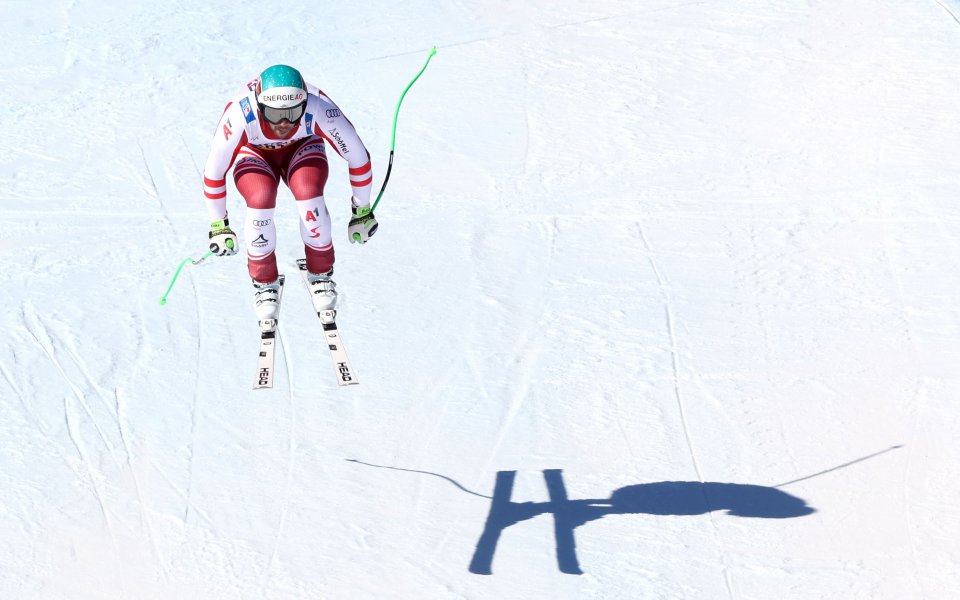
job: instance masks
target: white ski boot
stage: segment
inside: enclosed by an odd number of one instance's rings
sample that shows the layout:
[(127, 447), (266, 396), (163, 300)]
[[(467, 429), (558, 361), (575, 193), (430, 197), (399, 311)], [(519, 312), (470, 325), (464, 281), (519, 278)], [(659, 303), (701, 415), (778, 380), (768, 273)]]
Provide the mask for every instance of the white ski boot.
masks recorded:
[(337, 299), (336, 285), (332, 278), (333, 272), (332, 268), (329, 272), (321, 274), (307, 273), (307, 277), (308, 287), (311, 293), (314, 306), (318, 314), (325, 311), (333, 311), (336, 305)]
[(266, 325), (268, 328), (275, 327), (279, 315), (280, 303), (280, 297), (282, 292), (283, 280), (283, 275), (275, 281), (267, 283), (261, 283), (252, 281), (255, 289), (254, 298), (254, 308), (262, 330)]

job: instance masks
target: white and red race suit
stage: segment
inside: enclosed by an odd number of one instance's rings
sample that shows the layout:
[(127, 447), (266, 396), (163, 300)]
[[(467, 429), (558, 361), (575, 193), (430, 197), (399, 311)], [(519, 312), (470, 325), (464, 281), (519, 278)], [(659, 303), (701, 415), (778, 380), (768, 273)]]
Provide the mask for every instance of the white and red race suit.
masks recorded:
[(244, 228), (249, 271), (252, 278), (260, 282), (274, 281), (278, 276), (275, 253), (276, 230), (273, 218), (279, 181), (284, 181), (294, 195), (300, 217), (300, 232), (304, 243), (308, 270), (313, 273), (325, 273), (332, 269), (334, 258), (330, 218), (325, 205), (323, 191), (328, 172), (325, 141), (348, 163), (354, 206), (369, 206), (372, 183), (372, 168), (368, 152), (352, 124), (333, 101), (315, 86), (308, 83), (306, 110), (291, 133), (281, 140), (261, 116), (256, 99), (258, 79), (254, 79), (226, 106), (218, 124), (203, 174), (204, 193), (211, 222), (226, 218), (226, 173), (233, 166), (235, 183), (247, 206)]

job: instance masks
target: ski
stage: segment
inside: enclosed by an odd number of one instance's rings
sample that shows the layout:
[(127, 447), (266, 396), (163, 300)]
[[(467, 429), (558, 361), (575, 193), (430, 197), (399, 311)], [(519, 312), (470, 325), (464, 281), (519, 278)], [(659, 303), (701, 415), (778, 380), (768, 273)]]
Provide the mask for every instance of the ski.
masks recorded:
[[(253, 389), (272, 388), (273, 384), (278, 319), (273, 319), (258, 320), (260, 331), (260, 347), (259, 351), (256, 376)], [(283, 291), (284, 275), (280, 275), (280, 283), (278, 303), (282, 300)]]
[[(336, 310), (317, 309), (316, 300), (311, 293), (311, 303), (313, 304), (324, 331), (325, 339), (333, 364), (339, 386), (354, 385), (359, 383), (351, 365), (340, 337), (336, 321)], [(308, 277), (308, 272), (305, 259), (298, 259), (297, 264), (306, 288), (310, 293), (310, 285)]]

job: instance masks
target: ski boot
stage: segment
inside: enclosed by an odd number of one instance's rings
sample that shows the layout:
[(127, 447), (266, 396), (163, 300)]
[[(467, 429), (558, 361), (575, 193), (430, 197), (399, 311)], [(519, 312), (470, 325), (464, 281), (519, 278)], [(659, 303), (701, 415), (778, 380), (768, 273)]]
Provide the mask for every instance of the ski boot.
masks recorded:
[(279, 314), (280, 304), (283, 282), (283, 275), (275, 281), (267, 283), (261, 283), (254, 280), (253, 283), (255, 289), (254, 298), (254, 308), (262, 331), (270, 331), (275, 328)]
[(310, 291), (314, 307), (323, 322), (332, 322), (336, 314), (335, 308), (337, 300), (336, 284), (332, 279), (333, 272), (332, 268), (329, 272), (321, 274), (307, 273), (307, 284)]
[(332, 279), (333, 271), (332, 267), (328, 272), (320, 274), (310, 273), (307, 267), (306, 259), (297, 259), (298, 268), (311, 296), (311, 301), (322, 323), (330, 324), (335, 322), (336, 312), (334, 308), (337, 302), (336, 284)]

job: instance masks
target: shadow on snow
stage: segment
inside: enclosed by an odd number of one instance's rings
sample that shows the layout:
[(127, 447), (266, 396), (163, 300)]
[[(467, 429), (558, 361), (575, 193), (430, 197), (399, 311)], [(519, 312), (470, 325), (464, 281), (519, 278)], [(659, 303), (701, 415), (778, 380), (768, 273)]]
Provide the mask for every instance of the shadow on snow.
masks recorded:
[(490, 500), (490, 508), (484, 528), (469, 566), (470, 573), (492, 575), (492, 564), (498, 543), (504, 531), (513, 525), (546, 514), (553, 515), (558, 568), (562, 573), (583, 574), (578, 561), (574, 534), (577, 527), (609, 515), (636, 514), (665, 515), (703, 515), (716, 510), (735, 517), (778, 519), (801, 517), (816, 512), (805, 501), (777, 488), (837, 470), (901, 447), (895, 446), (879, 452), (775, 487), (732, 483), (673, 481), (631, 485), (615, 490), (608, 499), (569, 499), (560, 469), (543, 470), (549, 497), (547, 502), (515, 502), (511, 499), (517, 471), (501, 471), (497, 473), (492, 497), (468, 489), (449, 477), (428, 471), (373, 464), (354, 459), (345, 459), (351, 462), (372, 467), (433, 476), (449, 482), (465, 493)]
[(469, 567), (470, 573), (491, 574), (492, 561), (501, 535), (510, 526), (543, 514), (553, 514), (558, 568), (563, 573), (582, 574), (576, 552), (575, 528), (608, 515), (633, 514), (672, 515), (699, 515), (721, 510), (732, 516), (776, 519), (800, 517), (815, 512), (803, 500), (773, 487), (729, 483), (699, 482), (661, 482), (627, 486), (614, 491), (608, 499), (572, 500), (568, 498), (561, 470), (543, 470), (550, 500), (546, 502), (515, 502), (511, 500), (516, 471), (499, 471), (497, 475), (489, 515)]

